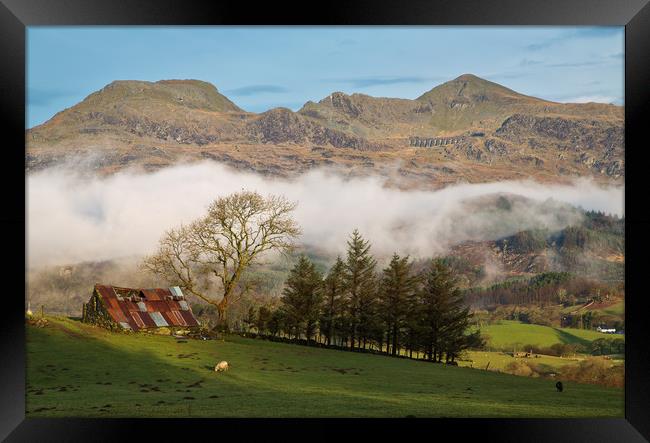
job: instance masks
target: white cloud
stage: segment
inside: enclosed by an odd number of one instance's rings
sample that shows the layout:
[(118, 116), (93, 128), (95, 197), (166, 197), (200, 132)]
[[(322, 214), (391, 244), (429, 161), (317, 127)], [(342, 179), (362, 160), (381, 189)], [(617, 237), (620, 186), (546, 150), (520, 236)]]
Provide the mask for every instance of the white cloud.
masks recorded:
[[(576, 211), (567, 210), (560, 202), (618, 214), (623, 214), (623, 188), (603, 188), (587, 180), (579, 180), (571, 185), (543, 185), (533, 182), (503, 182), (455, 185), (436, 191), (403, 191), (385, 186), (384, 179), (377, 177), (345, 179), (333, 171), (313, 170), (293, 180), (276, 179), (236, 171), (216, 163), (210, 162), (167, 168), (151, 174), (125, 171), (105, 178), (85, 178), (62, 168), (51, 169), (27, 176), (27, 250), (29, 266), (100, 260), (151, 253), (165, 230), (203, 215), (209, 203), (217, 197), (244, 189), (257, 191), (263, 194), (281, 194), (299, 203), (294, 215), (304, 231), (300, 242), (317, 246), (330, 253), (342, 253), (349, 233), (355, 228), (372, 241), (375, 254), (389, 254), (395, 251), (416, 256), (428, 256), (462, 240), (492, 238), (536, 227), (560, 228), (576, 220)], [(516, 202), (507, 217), (473, 208), (469, 200), (497, 193), (516, 194), (533, 200)]]
[(587, 95), (585, 96), (579, 96), (567, 98), (562, 99), (561, 102), (566, 103), (586, 103), (593, 102), (598, 103), (613, 104), (617, 104), (621, 103), (620, 97), (609, 96), (603, 95)]

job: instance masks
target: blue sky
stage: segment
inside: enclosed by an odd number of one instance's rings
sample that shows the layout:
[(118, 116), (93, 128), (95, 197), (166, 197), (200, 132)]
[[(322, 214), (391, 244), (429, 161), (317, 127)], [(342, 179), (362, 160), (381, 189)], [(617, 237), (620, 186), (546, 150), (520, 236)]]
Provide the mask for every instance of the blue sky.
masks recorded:
[(317, 101), (335, 91), (386, 97), (415, 98), (437, 85), (465, 73), (472, 73), (496, 82), (522, 93), (560, 102), (579, 102), (592, 101), (622, 104), (624, 95), (624, 27), (29, 27), (27, 33), (27, 128), (39, 124), (114, 80), (200, 79), (213, 83), (220, 91), (245, 110), (257, 112), (280, 106), (298, 110), (307, 100)]

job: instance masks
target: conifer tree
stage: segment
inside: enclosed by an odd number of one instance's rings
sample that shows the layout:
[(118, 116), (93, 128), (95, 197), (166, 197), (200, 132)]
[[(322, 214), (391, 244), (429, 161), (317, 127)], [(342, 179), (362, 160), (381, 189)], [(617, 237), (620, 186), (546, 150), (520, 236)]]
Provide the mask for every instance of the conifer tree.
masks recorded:
[(462, 294), (456, 285), (456, 280), (450, 268), (445, 265), (441, 260), (434, 260), (425, 274), (425, 281), (421, 293), (420, 305), (421, 313), (421, 323), (420, 330), (423, 349), (429, 360), (441, 362), (444, 354), (446, 362), (453, 362), (462, 350), (476, 343), (478, 339), (478, 333), (466, 335), (470, 317), (469, 308), (464, 305)]
[(345, 265), (341, 258), (337, 256), (337, 260), (330, 270), (324, 281), (323, 290), (323, 296), (324, 302), (320, 324), (321, 334), (325, 336), (327, 345), (330, 345), (336, 333), (340, 333), (340, 325), (343, 306), (343, 302), (342, 298), (345, 290)]
[(367, 335), (369, 318), (373, 310), (373, 305), (376, 298), (376, 282), (374, 271), (377, 262), (370, 254), (370, 243), (362, 238), (359, 232), (355, 229), (347, 243), (348, 247), (344, 278), (346, 291), (347, 313), (347, 322), (349, 326), (350, 348), (354, 349), (356, 341), (360, 349), (364, 336)]
[(408, 257), (401, 257), (395, 253), (388, 267), (383, 270), (379, 303), (380, 309), (380, 316), (386, 329), (387, 343), (387, 347), (386, 352), (396, 355), (400, 346), (400, 340), (403, 329), (407, 323), (409, 311), (409, 302), (412, 295), (416, 288), (417, 279), (411, 273), (411, 264), (408, 260)]
[(283, 330), (285, 329), (285, 321), (286, 315), (282, 309), (277, 309), (271, 313), (271, 316), (268, 322), (268, 327), (269, 331), (274, 338), (279, 334), (281, 335)]
[(322, 276), (315, 268), (312, 262), (302, 254), (298, 262), (290, 272), (281, 300), (287, 328), (290, 335), (299, 339), (303, 332), (309, 342), (314, 336), (321, 313), (322, 299)]
[(443, 339), (443, 332), (447, 305), (454, 289), (454, 282), (450, 271), (440, 260), (434, 260), (425, 274), (425, 281), (422, 293), (422, 329), (423, 349), (428, 359), (434, 361), (440, 361)]
[(259, 334), (264, 335), (268, 332), (269, 326), (271, 319), (272, 313), (270, 309), (265, 306), (261, 306), (258, 311), (257, 316), (255, 323), (255, 326)]
[(244, 316), (243, 322), (246, 326), (246, 332), (251, 332), (252, 327), (254, 327), (256, 322), (256, 311), (254, 307), (250, 306), (247, 312), (247, 314), (245, 318)]

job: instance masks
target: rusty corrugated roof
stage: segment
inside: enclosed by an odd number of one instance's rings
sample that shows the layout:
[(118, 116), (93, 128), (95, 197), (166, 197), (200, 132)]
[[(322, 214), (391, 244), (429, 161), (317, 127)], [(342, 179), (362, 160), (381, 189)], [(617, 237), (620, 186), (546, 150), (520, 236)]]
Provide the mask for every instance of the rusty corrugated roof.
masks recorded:
[(187, 324), (189, 326), (199, 326), (198, 322), (191, 311), (191, 309), (179, 311), (179, 312)]
[[(106, 309), (115, 322), (124, 326), (125, 322), (134, 331), (141, 329), (155, 328), (166, 323), (171, 326), (190, 327), (200, 325), (197, 321), (180, 292), (164, 288), (147, 288), (143, 289), (125, 288), (96, 284), (94, 289), (99, 295)], [(137, 304), (144, 304), (145, 312)], [(133, 296), (136, 301), (132, 301)]]

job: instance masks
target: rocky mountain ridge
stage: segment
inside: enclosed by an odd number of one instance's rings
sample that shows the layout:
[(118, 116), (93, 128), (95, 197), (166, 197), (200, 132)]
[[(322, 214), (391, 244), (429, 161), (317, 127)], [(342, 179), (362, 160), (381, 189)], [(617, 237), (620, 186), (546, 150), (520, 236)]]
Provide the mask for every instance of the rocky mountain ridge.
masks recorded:
[[(315, 167), (337, 167), (349, 174), (384, 174), (397, 164), (401, 176), (412, 185), (437, 186), (458, 182), (476, 182), (533, 177), (541, 181), (563, 181), (578, 176), (591, 176), (600, 181), (622, 183), (624, 175), (623, 111), (621, 106), (601, 104), (561, 104), (523, 95), (468, 73), (432, 89), (416, 99), (378, 98), (360, 94), (333, 93), (318, 102), (307, 102), (297, 113), (285, 108), (275, 108), (259, 114), (244, 111), (208, 83), (196, 80), (115, 81), (44, 123), (26, 131), (26, 169), (34, 171), (82, 157), (89, 159), (91, 168), (102, 173), (111, 173), (130, 166), (153, 170), (186, 160), (217, 159), (234, 167), (268, 174), (288, 176)], [(455, 137), (456, 143), (423, 147), (411, 145), (413, 138)]]

